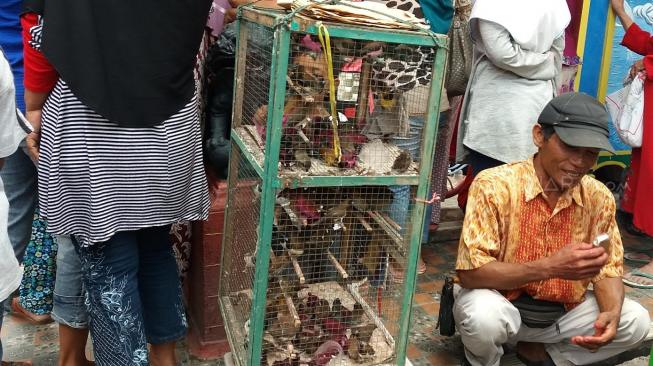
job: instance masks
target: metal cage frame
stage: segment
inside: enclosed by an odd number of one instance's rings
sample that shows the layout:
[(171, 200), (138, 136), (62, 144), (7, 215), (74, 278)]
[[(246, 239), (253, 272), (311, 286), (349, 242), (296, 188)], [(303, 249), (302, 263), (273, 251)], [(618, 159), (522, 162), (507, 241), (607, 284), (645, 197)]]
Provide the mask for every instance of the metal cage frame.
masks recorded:
[[(398, 336), (395, 340), (394, 354), (397, 365), (401, 366), (405, 364), (418, 261), (426, 204), (428, 198), (439, 117), (439, 111), (446, 59), (448, 40), (445, 35), (363, 27), (324, 22), (332, 36), (369, 41), (382, 41), (400, 44), (435, 47), (435, 53), (433, 68), (433, 76), (430, 87), (428, 108), (426, 113), (418, 175), (356, 176), (333, 176), (279, 177), (279, 159), (287, 75), (292, 33), (297, 32), (318, 35), (317, 21), (298, 16), (288, 19), (287, 12), (246, 6), (239, 10), (237, 29), (238, 38), (235, 79), (233, 120), (237, 121), (242, 118), (243, 90), (243, 71), (245, 67), (245, 52), (247, 48), (247, 27), (242, 26), (243, 21), (251, 22), (271, 29), (274, 33), (267, 119), (270, 127), (266, 136), (263, 164), (247, 148), (241, 137), (232, 129), (232, 148), (238, 150), (235, 155), (249, 163), (260, 179), (261, 189), (257, 247), (255, 262), (252, 303), (249, 319), (249, 336), (245, 335), (230, 322), (234, 310), (229, 300), (225, 298), (221, 287), (219, 300), (227, 335), (234, 353), (243, 352), (244, 337), (248, 337), (245, 358), (233, 357), (237, 364), (260, 365), (263, 342), (267, 286), (276, 195), (277, 190), (288, 188), (338, 186), (342, 187), (406, 185), (416, 187), (416, 200), (409, 221), (415, 225), (410, 237), (405, 278), (403, 288)], [(225, 249), (235, 238), (231, 235), (225, 235), (222, 244), (221, 285), (225, 282)], [(230, 179), (229, 196), (234, 194), (232, 175), (238, 167), (232, 158), (229, 171)], [(232, 197), (229, 197), (225, 212), (225, 228), (228, 220)]]

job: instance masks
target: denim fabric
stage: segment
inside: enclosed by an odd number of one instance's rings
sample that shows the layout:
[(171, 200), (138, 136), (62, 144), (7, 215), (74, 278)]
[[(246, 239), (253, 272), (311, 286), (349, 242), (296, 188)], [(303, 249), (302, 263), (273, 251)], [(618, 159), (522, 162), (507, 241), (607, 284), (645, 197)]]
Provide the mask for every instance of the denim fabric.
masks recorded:
[[(19, 148), (14, 154), (6, 158), (3, 168), (0, 172), (0, 176), (4, 184), (6, 196), (9, 202), (8, 230), (10, 239), (17, 259), (22, 263), (23, 256), (32, 231), (32, 225), (34, 212), (37, 204), (37, 179), (35, 166), (23, 149)], [(24, 140), (20, 145), (24, 147)]]
[(97, 366), (130, 365), (148, 365), (147, 343), (158, 344), (179, 340), (186, 334), (187, 324), (183, 306), (181, 289), (177, 267), (169, 237), (170, 225), (127, 232), (119, 232), (108, 241), (84, 247), (74, 240), (81, 261), (83, 282), (86, 289), (86, 303), (89, 313), (89, 327), (92, 338)]
[(72, 240), (69, 236), (57, 236), (58, 250), (56, 262), (56, 273), (53, 300), (53, 307), (51, 316), (55, 322), (77, 329), (84, 329), (88, 327), (88, 314), (85, 303), (84, 288), (82, 281), (82, 275), (81, 264), (78, 253), (75, 250)]

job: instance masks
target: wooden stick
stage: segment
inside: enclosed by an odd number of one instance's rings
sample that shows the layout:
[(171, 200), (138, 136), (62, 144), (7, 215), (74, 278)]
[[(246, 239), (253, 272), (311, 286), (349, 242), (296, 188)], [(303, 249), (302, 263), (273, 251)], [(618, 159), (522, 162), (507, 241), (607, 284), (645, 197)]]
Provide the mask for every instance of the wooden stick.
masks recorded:
[(398, 231), (398, 232), (402, 230), (402, 227), (399, 225), (386, 214), (384, 213), (379, 213), (377, 210), (376, 214), (379, 215), (385, 219), (394, 229)]
[(328, 249), (327, 251), (327, 255), (329, 259), (335, 267), (340, 274), (343, 279), (347, 279), (348, 278), (348, 274), (338, 261)]
[(293, 301), (291, 296), (287, 294), (286, 289), (285, 291), (285, 286), (282, 280), (279, 280), (279, 285), (283, 295), (290, 314), (293, 317), (294, 321), (294, 325), (297, 327), (301, 325), (301, 321)]
[(359, 104), (356, 111), (356, 119), (355, 123), (358, 124), (365, 120), (369, 103), (368, 97), (369, 95), (370, 73), (371, 75), (372, 66), (371, 62), (366, 59), (363, 60), (363, 64), (361, 68), (361, 72), (359, 88), (358, 95), (359, 100)]
[(293, 267), (299, 279), (300, 284), (304, 284), (305, 282), (305, 278), (303, 274), (303, 272), (295, 256), (289, 254), (291, 260), (293, 265)]
[(394, 339), (383, 323), (383, 322), (370, 306), (360, 294), (358, 290), (360, 283), (351, 283), (347, 285), (347, 290), (352, 296), (362, 307), (367, 316), (373, 321), (377, 328), (381, 330), (386, 340), (393, 350), (395, 346)]
[(366, 230), (366, 231), (371, 232), (373, 231), (373, 229), (365, 219), (359, 216), (358, 219), (361, 224)]

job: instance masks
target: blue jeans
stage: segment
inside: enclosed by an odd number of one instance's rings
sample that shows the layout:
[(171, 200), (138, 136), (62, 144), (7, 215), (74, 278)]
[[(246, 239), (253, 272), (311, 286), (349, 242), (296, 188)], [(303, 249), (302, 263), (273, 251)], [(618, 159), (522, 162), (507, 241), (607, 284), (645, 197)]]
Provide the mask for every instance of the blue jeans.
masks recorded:
[(70, 236), (57, 236), (58, 249), (56, 261), (57, 266), (54, 291), (53, 296), (53, 305), (51, 316), (54, 321), (72, 328), (79, 329), (84, 329), (88, 328), (88, 314), (85, 303), (84, 288), (82, 281), (82, 269), (80, 259)]
[(177, 266), (169, 237), (170, 225), (115, 234), (110, 240), (83, 248), (74, 240), (81, 262), (83, 283), (86, 289), (86, 300), (89, 316), (89, 327), (93, 342), (96, 365), (101, 366), (126, 365), (148, 365), (147, 343), (160, 344), (176, 341), (185, 336), (187, 327)]
[[(4, 166), (0, 172), (0, 176), (4, 184), (6, 195), (9, 202), (8, 229), (9, 237), (13, 247), (17, 259), (21, 264), (32, 230), (32, 224), (37, 203), (37, 180), (36, 167), (23, 149), (19, 148), (14, 154), (6, 158)], [(24, 148), (24, 140), (20, 145)]]

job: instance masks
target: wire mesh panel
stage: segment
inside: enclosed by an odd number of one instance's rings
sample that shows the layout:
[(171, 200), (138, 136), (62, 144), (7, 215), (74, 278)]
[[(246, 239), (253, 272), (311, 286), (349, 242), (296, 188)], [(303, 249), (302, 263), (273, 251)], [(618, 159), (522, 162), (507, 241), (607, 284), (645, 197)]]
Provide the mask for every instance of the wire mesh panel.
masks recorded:
[[(435, 52), (434, 47), (408, 45), (293, 33), (289, 55), (283, 114), (274, 127), (282, 130), (280, 155), (280, 176), (383, 175), (414, 175), (418, 173), (416, 161), (421, 153), (424, 119), (429, 101)], [(254, 150), (265, 150), (266, 132), (272, 124), (268, 119), (268, 97), (269, 74), (259, 71), (258, 66), (272, 56), (269, 50), (259, 47), (258, 43), (246, 49), (247, 68), (243, 70), (245, 82), (242, 124), (236, 130), (248, 144), (247, 148), (259, 157), (258, 162), (262, 167), (263, 154)], [(246, 22), (245, 27), (260, 35), (259, 26)]]
[[(401, 309), (400, 303), (403, 286), (395, 283), (389, 269), (400, 272), (405, 268), (411, 228), (408, 218), (411, 214), (414, 189), (401, 186), (399, 194), (386, 186), (336, 187), (284, 190), (277, 195), (273, 216), (272, 238), (265, 310), (265, 321), (261, 365), (324, 365), (332, 361), (342, 365), (375, 364), (391, 361), (395, 355), (394, 349)], [(238, 228), (237, 246), (234, 242), (225, 264), (244, 269), (248, 273), (231, 272), (237, 279), (227, 279), (231, 293), (225, 293), (237, 313), (238, 325), (247, 328), (248, 320), (242, 317), (249, 314), (246, 309), (251, 302), (251, 271), (246, 270), (251, 264), (251, 232), (256, 226), (249, 214), (239, 210), (238, 206), (229, 208), (241, 214), (232, 221)], [(250, 202), (253, 182), (246, 179), (247, 184), (235, 192), (241, 205)], [(231, 199), (230, 203), (240, 204)]]
[(230, 164), (228, 200), (227, 204), (225, 228), (225, 235), (222, 259), (221, 287), (220, 292), (223, 314), (231, 337), (239, 341), (231, 343), (239, 348), (233, 352), (240, 360), (241, 364), (246, 364), (245, 359), (246, 342), (249, 316), (252, 304), (251, 300), (252, 294), (256, 252), (258, 237), (258, 224), (260, 209), (261, 179), (242, 155), (238, 149), (233, 148)]

